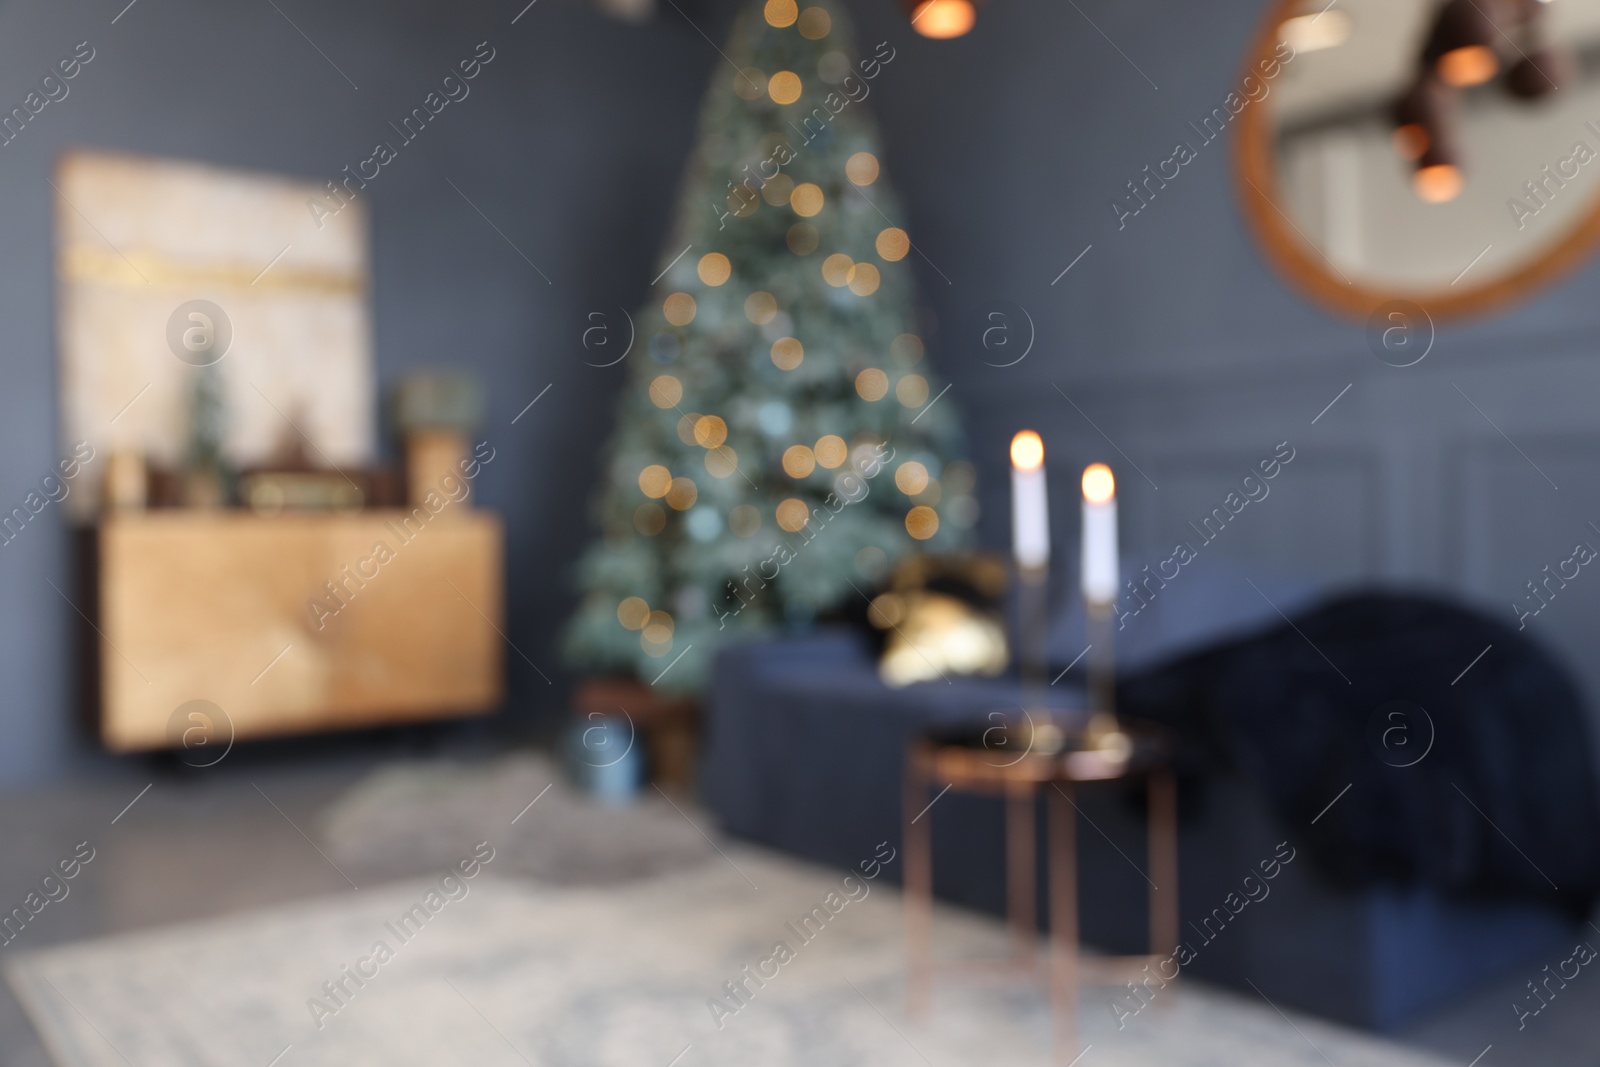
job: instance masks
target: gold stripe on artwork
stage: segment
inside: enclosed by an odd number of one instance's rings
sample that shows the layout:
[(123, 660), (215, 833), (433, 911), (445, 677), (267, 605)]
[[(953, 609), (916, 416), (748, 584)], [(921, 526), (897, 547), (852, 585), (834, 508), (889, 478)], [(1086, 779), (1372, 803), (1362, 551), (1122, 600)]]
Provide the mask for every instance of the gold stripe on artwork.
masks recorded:
[(126, 250), (126, 254), (109, 248), (76, 243), (59, 249), (58, 271), (62, 280), (142, 287), (153, 285), (177, 287), (222, 286), (263, 290), (314, 292), (333, 294), (362, 294), (366, 287), (366, 279), (361, 273), (300, 268), (278, 263), (265, 270), (262, 265), (185, 263), (139, 250)]

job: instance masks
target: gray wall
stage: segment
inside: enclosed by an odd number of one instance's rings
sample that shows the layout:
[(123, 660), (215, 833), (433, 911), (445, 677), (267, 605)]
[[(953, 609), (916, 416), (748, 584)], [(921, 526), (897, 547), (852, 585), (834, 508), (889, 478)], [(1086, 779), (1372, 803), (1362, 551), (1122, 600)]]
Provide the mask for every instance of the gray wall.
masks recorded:
[[(1367, 578), (1445, 586), (1501, 612), (1543, 565), (1563, 560), (1591, 517), (1600, 523), (1591, 396), (1596, 390), (1594, 267), (1510, 314), (1441, 330), (1432, 355), (1405, 371), (1383, 365), (1368, 351), (1360, 325), (1323, 313), (1278, 282), (1253, 247), (1236, 211), (1228, 143), (1215, 143), (1120, 233), (1107, 203), (1126, 181), (1157, 160), (1230, 90), (1264, 4), (1083, 0), (1076, 6), (993, 0), (970, 38), (942, 44), (915, 39), (891, 0), (856, 0), (862, 41), (892, 40), (900, 52), (873, 87), (889, 169), (908, 207), (917, 269), (937, 332), (931, 346), (965, 411), (985, 482), (984, 539), (1005, 543), (1004, 448), (1018, 425), (1038, 426), (1053, 458), (1058, 529), (1069, 530), (1076, 469), (1093, 458), (1117, 464), (1132, 546), (1165, 548), (1279, 440), (1295, 444), (1297, 461), (1209, 550), (1330, 582)], [(558, 683), (549, 688), (513, 653), (511, 714), (526, 718), (556, 711), (562, 686), (551, 639), (571, 600), (565, 582), (588, 527), (584, 503), (626, 364), (603, 372), (582, 365), (585, 314), (637, 304), (659, 268), (657, 257), (706, 75), (723, 61), (672, 6), (642, 29), (605, 21), (575, 0), (542, 0), (510, 27), (520, 3), (277, 3), (361, 88), (356, 92), (268, 3), (141, 0), (113, 26), (117, 0), (13, 0), (0, 10), (0, 103), (19, 99), (53, 60), (87, 37), (99, 52), (63, 100), (0, 154), (0, 321), (5, 322), (0, 496), (19, 499), (56, 460), (49, 167), (65, 145), (103, 146), (316, 177), (334, 174), (481, 39), (500, 50), (465, 103), (453, 107), (372, 186), (378, 364), (385, 381), (408, 367), (455, 361), (481, 370), (492, 386), (491, 437), (501, 456), (483, 477), (484, 500), (508, 518), (511, 638)], [(41, 526), (0, 551), (0, 782), (18, 782), (82, 762), (69, 708), (71, 610), (45, 581), (70, 588), (67, 540)], [(1600, 578), (1584, 574), (1529, 627), (1552, 639), (1600, 690), (1585, 644), (1600, 614)], [(1038, 330), (1030, 356), (1011, 368), (981, 341), (997, 310), (1023, 332), (1019, 304)], [(448, 176), (553, 280), (548, 285), (448, 187)], [(678, 4), (719, 43), (730, 6)], [(1457, 384), (1561, 487), (1556, 491), (1462, 398)], [(1091, 418), (1161, 488), (1151, 489), (1087, 422)], [(553, 390), (513, 428), (509, 420), (550, 382)], [(1310, 421), (1348, 382), (1353, 388), (1313, 427)], [(1094, 247), (1055, 285), (1051, 281), (1090, 243)]]
[[(927, 277), (929, 294), (944, 301), (942, 356), (967, 409), (987, 477), (985, 539), (1005, 538), (1004, 449), (1012, 429), (1038, 426), (1056, 463), (1052, 488), (1058, 529), (1075, 530), (1076, 474), (1087, 461), (1105, 459), (1117, 468), (1131, 548), (1166, 552), (1281, 440), (1298, 450), (1264, 502), (1249, 507), (1205, 552), (1333, 585), (1369, 580), (1447, 590), (1516, 625), (1510, 603), (1584, 537), (1600, 546), (1600, 453), (1597, 270), (1593, 263), (1511, 312), (1440, 327), (1432, 352), (1417, 366), (1398, 370), (1375, 359), (1360, 323), (1325, 312), (1275, 277), (1244, 228), (1233, 187), (1232, 134), (1211, 145), (1121, 231), (1107, 202), (1147, 164), (1154, 164), (1237, 84), (1245, 47), (1267, 5), (1243, 0), (1201, 5), (1144, 2), (1078, 4), (1102, 33), (1073, 8), (993, 4), (984, 17), (983, 58), (953, 48), (938, 74), (902, 98), (903, 82), (886, 80), (883, 92), (893, 174), (909, 189), (914, 236), (953, 283)], [(1584, 682), (1592, 703), (1600, 696), (1600, 661), (1592, 652), (1600, 624), (1600, 578), (1586, 568), (1527, 629), (1552, 644)], [(980, 345), (986, 313), (1010, 300), (1032, 312), (1039, 340), (1027, 359), (1012, 368)], [(1058, 283), (1051, 282), (1090, 243), (1093, 249)], [(1351, 389), (1313, 426), (1312, 421), (1348, 384)], [(920, 77), (915, 57), (896, 76)]]
[[(559, 682), (550, 638), (568, 603), (564, 575), (586, 533), (584, 502), (623, 366), (606, 373), (581, 364), (585, 312), (638, 303), (646, 291), (713, 52), (683, 19), (642, 29), (603, 19), (575, 0), (542, 0), (512, 27), (520, 3), (277, 3), (360, 89), (356, 91), (266, 0), (221, 4), (190, 0), (141, 0), (111, 25), (126, 1), (19, 0), (0, 5), (0, 98), (9, 110), (74, 43), (88, 39), (98, 52), (61, 103), (50, 104), (0, 156), (0, 319), (4, 324), (0, 409), (0, 499), (14, 505), (56, 464), (58, 444), (54, 345), (50, 168), (66, 146), (97, 146), (326, 179), (369, 154), (371, 145), (483, 39), (498, 52), (463, 102), (452, 105), (371, 184), (377, 361), (383, 383), (412, 367), (456, 362), (480, 370), (492, 390), (488, 437), (499, 452), (480, 480), (483, 502), (505, 513), (508, 531), (510, 633), (517, 646)], [(74, 612), (48, 582), (71, 593), (74, 567), (58, 508), (49, 511), (0, 552), (0, 783), (26, 781), (84, 763), (92, 749), (75, 727), (72, 694)], [(507, 652), (515, 715), (548, 711), (555, 694), (517, 654)], [(445, 181), (458, 185), (552, 281), (548, 284)], [(553, 389), (515, 426), (511, 419), (552, 381)]]

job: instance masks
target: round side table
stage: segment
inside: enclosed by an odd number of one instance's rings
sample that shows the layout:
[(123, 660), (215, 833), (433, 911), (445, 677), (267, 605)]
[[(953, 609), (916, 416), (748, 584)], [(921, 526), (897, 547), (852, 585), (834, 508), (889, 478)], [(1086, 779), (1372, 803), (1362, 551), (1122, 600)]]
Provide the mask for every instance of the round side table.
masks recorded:
[[(993, 733), (976, 728), (966, 735), (931, 735), (914, 742), (908, 754), (904, 791), (905, 898), (908, 946), (908, 1008), (916, 1016), (928, 1010), (935, 967), (932, 955), (932, 874), (931, 814), (934, 802), (948, 790), (1005, 797), (1007, 910), (1014, 943), (1013, 958), (999, 966), (967, 963), (942, 969), (1040, 977), (1037, 943), (1035, 808), (1039, 791), (1047, 795), (1047, 861), (1050, 920), (1046, 978), (1060, 1063), (1076, 1055), (1077, 1000), (1080, 984), (1105, 985), (1127, 981), (1164, 958), (1159, 949), (1179, 942), (1177, 792), (1168, 759), (1169, 745), (1164, 731), (1125, 723), (1119, 728), (1129, 743), (1116, 749), (1067, 748), (1050, 754), (984, 743)], [(1075, 795), (1079, 784), (1142, 779), (1148, 791), (1149, 955), (1079, 958)]]

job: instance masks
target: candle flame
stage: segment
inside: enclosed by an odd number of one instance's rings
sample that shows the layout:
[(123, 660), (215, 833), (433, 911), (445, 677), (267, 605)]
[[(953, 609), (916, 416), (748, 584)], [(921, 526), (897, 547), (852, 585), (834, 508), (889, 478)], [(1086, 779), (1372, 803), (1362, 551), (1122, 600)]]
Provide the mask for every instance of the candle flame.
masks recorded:
[(1044, 448), (1041, 437), (1031, 429), (1016, 433), (1011, 443), (1010, 454), (1013, 465), (1017, 470), (1026, 472), (1038, 469), (1042, 464), (1044, 456)]
[(1084, 499), (1093, 504), (1103, 504), (1113, 499), (1115, 492), (1115, 483), (1113, 474), (1109, 467), (1102, 463), (1095, 463), (1085, 469), (1082, 478), (1082, 488)]

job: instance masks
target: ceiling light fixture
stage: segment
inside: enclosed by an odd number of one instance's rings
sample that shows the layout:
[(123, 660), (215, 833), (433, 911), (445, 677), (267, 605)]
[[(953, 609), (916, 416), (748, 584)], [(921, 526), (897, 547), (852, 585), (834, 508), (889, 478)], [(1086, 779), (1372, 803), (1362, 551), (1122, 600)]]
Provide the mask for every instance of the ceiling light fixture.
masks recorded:
[(1434, 78), (1424, 74), (1415, 81), (1410, 89), (1396, 101), (1392, 115), (1394, 125), (1393, 140), (1396, 151), (1406, 161), (1414, 163), (1421, 159), (1436, 139), (1436, 133), (1445, 121), (1449, 90)]
[(1508, 69), (1505, 86), (1513, 96), (1525, 100), (1536, 100), (1564, 88), (1575, 80), (1576, 61), (1568, 50), (1553, 48), (1540, 48), (1531, 50)]
[(1497, 25), (1475, 0), (1449, 0), (1441, 10), (1424, 47), (1423, 60), (1446, 84), (1459, 88), (1481, 84), (1493, 78), (1501, 67), (1494, 46), (1501, 34)]
[(1496, 46), (1502, 39), (1521, 56), (1507, 71), (1503, 84), (1509, 96), (1534, 101), (1573, 83), (1576, 75), (1576, 60), (1568, 50), (1546, 45), (1545, 0), (1447, 0), (1438, 10), (1420, 54), (1418, 75), (1392, 106), (1393, 142), (1397, 155), (1413, 165), (1412, 182), (1416, 196), (1433, 205), (1456, 199), (1466, 184), (1453, 133), (1461, 103), (1457, 90), (1484, 84), (1500, 73), (1502, 62)]
[(1460, 88), (1475, 86), (1486, 82), (1493, 78), (1499, 69), (1499, 59), (1491, 47), (1477, 45), (1470, 45), (1452, 50), (1439, 57), (1436, 68), (1441, 79), (1447, 84)]
[(925, 37), (936, 39), (949, 39), (962, 36), (971, 31), (976, 19), (976, 8), (974, 0), (906, 0), (912, 28)]
[(1279, 38), (1289, 44), (1296, 54), (1308, 53), (1336, 47), (1344, 43), (1350, 38), (1353, 25), (1349, 15), (1340, 10), (1326, 9), (1320, 12), (1290, 17), (1279, 25)]
[(1571, 48), (1550, 44), (1551, 36), (1542, 4), (1527, 5), (1521, 29), (1520, 58), (1508, 70), (1505, 81), (1506, 89), (1513, 97), (1526, 101), (1535, 101), (1575, 83), (1579, 79), (1577, 58)]
[(1419, 198), (1428, 203), (1435, 204), (1450, 202), (1459, 194), (1464, 185), (1464, 178), (1459, 168), (1453, 164), (1437, 163), (1419, 167), (1413, 178), (1414, 188)]
[(1434, 127), (1430, 144), (1418, 160), (1413, 177), (1413, 187), (1418, 197), (1428, 204), (1441, 204), (1454, 200), (1464, 188), (1464, 175), (1460, 165), (1460, 157), (1445, 131)]

